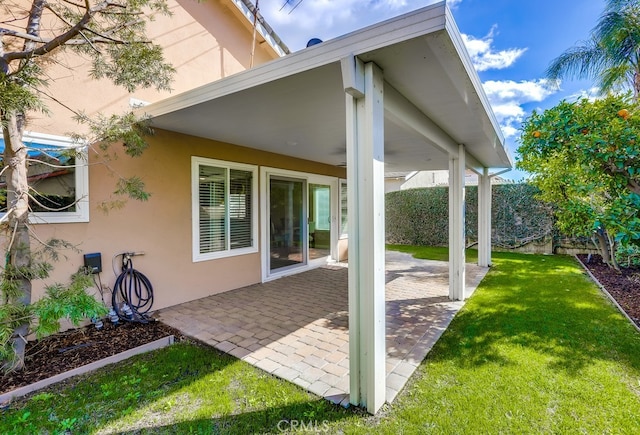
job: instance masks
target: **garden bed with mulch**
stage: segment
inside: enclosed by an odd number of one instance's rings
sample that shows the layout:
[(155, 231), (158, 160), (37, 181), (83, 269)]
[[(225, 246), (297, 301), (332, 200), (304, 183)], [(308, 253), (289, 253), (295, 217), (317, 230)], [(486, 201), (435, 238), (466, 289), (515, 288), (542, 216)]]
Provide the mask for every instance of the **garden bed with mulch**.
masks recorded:
[(640, 268), (636, 267), (626, 268), (617, 271), (603, 263), (599, 255), (592, 255), (589, 262), (587, 255), (578, 255), (579, 259), (605, 288), (609, 293), (636, 324), (640, 327)]
[(25, 359), (25, 369), (0, 376), (0, 394), (7, 392), (108, 357), (168, 336), (173, 335), (177, 341), (185, 338), (179, 331), (158, 321), (143, 323), (127, 322), (114, 325), (105, 321), (103, 329), (98, 330), (92, 325), (59, 333), (27, 344)]

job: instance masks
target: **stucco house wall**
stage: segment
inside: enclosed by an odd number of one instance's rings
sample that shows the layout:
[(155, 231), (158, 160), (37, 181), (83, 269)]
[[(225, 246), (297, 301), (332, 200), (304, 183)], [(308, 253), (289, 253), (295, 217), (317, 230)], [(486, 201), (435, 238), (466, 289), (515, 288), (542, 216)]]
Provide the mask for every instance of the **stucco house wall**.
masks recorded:
[[(135, 267), (149, 277), (154, 287), (155, 299), (154, 310), (261, 281), (261, 251), (266, 248), (259, 245), (259, 252), (231, 257), (197, 262), (192, 262), (191, 157), (196, 156), (225, 161), (345, 178), (345, 169), (341, 168), (176, 133), (159, 130), (150, 140), (150, 146), (141, 158), (131, 158), (121, 154), (108, 165), (120, 174), (138, 174), (143, 179), (152, 195), (147, 202), (129, 200), (125, 207), (111, 210), (106, 214), (95, 209), (97, 204), (113, 199), (114, 174), (105, 164), (92, 165), (89, 178), (90, 199), (92, 205), (90, 223), (50, 224), (35, 225), (38, 236), (43, 240), (53, 237), (77, 243), (81, 253), (65, 252), (67, 260), (57, 264), (49, 282), (64, 281), (83, 264), (82, 253), (101, 252), (103, 264), (103, 283), (111, 286), (115, 280), (111, 263), (113, 256), (124, 251), (144, 251), (145, 255), (134, 258)], [(35, 296), (42, 295), (42, 288), (38, 285)]]
[[(76, 245), (80, 252), (65, 251), (50, 278), (44, 282), (34, 282), (33, 300), (42, 296), (46, 284), (68, 281), (70, 275), (83, 265), (82, 253), (97, 252), (102, 254), (103, 267), (102, 282), (111, 288), (114, 281), (112, 262), (114, 255), (126, 251), (145, 251), (146, 255), (135, 258), (135, 265), (151, 279), (155, 290), (155, 309), (261, 281), (261, 253), (256, 253), (201, 262), (192, 262), (191, 157), (198, 156), (233, 162), (282, 168), (345, 177), (344, 170), (248, 149), (158, 130), (156, 135), (149, 140), (150, 146), (142, 157), (133, 159), (125, 155), (119, 147), (114, 147), (115, 157), (106, 163), (93, 148), (89, 147), (89, 222), (61, 223), (37, 223), (32, 226), (37, 239), (44, 241), (50, 238), (62, 239)], [(120, 113), (130, 109), (133, 102), (155, 102), (170, 96), (234, 74), (250, 68), (253, 37), (252, 24), (236, 6), (237, 0), (212, 0), (204, 2), (189, 0), (168, 0), (170, 16), (158, 15), (148, 23), (148, 36), (163, 47), (165, 58), (177, 69), (171, 92), (148, 89), (130, 93), (106, 80), (92, 80), (89, 75), (90, 65), (85, 59), (70, 51), (60, 53), (55, 62), (47, 66), (49, 81), (48, 93), (63, 103), (49, 102), (50, 115), (31, 114), (26, 130), (39, 135), (65, 136), (82, 128), (73, 119), (73, 113), (63, 106), (92, 115)], [(106, 214), (99, 209), (99, 204), (112, 199), (118, 175), (129, 176), (136, 175), (143, 179), (152, 195), (148, 202), (129, 201), (122, 209), (112, 209)], [(276, 58), (287, 48), (283, 45), (272, 46), (258, 33), (253, 61), (255, 67)], [(34, 239), (33, 247), (37, 249), (39, 242)]]
[[(176, 70), (171, 92), (152, 89), (140, 90), (130, 94), (123, 88), (115, 86), (109, 80), (92, 80), (89, 74), (90, 65), (86, 60), (70, 51), (57, 55), (56, 62), (47, 67), (49, 82), (47, 93), (54, 96), (67, 107), (83, 111), (89, 115), (119, 113), (130, 108), (131, 99), (150, 103), (242, 71), (249, 68), (253, 34), (243, 17), (239, 17), (231, 0), (212, 0), (200, 2), (192, 0), (168, 0), (170, 16), (159, 15), (148, 23), (148, 35), (151, 40), (163, 47), (165, 57)], [(81, 128), (73, 119), (73, 113), (52, 101), (47, 103), (52, 115), (31, 114), (26, 130), (37, 132), (63, 135)], [(259, 65), (280, 56), (259, 38), (253, 65)]]

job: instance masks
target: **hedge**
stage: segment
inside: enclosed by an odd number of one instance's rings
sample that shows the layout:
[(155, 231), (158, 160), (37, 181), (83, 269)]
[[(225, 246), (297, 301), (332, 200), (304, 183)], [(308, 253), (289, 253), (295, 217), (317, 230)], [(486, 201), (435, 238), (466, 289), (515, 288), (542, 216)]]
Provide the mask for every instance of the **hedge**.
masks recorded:
[[(386, 193), (386, 237), (387, 243), (436, 246), (448, 246), (448, 186), (404, 190)], [(553, 212), (551, 207), (534, 198), (538, 189), (528, 183), (492, 185), (492, 246), (506, 248), (516, 248), (534, 241), (541, 241), (553, 235)], [(466, 230), (466, 245), (471, 246), (478, 242), (478, 213), (477, 186), (466, 186), (465, 226)]]

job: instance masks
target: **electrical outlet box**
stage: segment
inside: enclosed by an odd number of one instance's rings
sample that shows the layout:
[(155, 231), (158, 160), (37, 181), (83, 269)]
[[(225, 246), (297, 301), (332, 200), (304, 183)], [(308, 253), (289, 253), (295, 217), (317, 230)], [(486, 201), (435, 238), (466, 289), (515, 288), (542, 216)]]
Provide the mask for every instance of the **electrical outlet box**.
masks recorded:
[(102, 272), (102, 268), (101, 253), (90, 253), (88, 254), (84, 254), (84, 266), (90, 273), (95, 274)]

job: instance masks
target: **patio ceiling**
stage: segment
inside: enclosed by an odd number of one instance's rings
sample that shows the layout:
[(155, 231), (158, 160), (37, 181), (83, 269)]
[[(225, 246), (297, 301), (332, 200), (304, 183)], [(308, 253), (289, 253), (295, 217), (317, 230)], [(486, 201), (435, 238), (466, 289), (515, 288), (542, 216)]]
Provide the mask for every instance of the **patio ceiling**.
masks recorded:
[[(493, 168), (511, 167), (511, 161), (503, 145), (504, 139), (448, 9), (443, 2), (308, 48), (246, 71), (147, 106), (142, 110), (152, 117), (153, 127), (334, 165), (344, 165), (346, 161), (346, 109), (341, 60), (355, 55), (365, 62), (375, 62), (383, 71), (385, 83), (385, 168), (386, 172), (438, 169), (448, 169), (448, 155), (444, 150), (452, 144), (464, 144), (470, 156), (467, 160), (471, 166)], [(421, 129), (403, 121), (407, 109), (419, 115)], [(394, 111), (390, 104), (392, 99), (396, 108), (401, 102), (402, 112)]]

